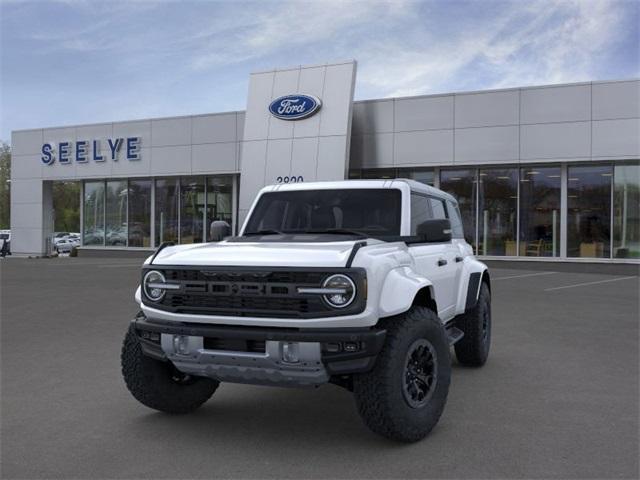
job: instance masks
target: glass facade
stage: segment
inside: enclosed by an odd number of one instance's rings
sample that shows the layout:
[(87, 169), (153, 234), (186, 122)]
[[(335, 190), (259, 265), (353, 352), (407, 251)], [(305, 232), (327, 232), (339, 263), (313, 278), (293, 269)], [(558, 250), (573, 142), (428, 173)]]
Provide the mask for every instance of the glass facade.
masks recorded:
[(434, 169), (426, 168), (417, 168), (413, 169), (405, 168), (387, 168), (383, 169), (372, 169), (350, 170), (349, 173), (349, 179), (380, 179), (403, 178), (412, 179), (428, 185), (434, 186), (436, 177)]
[(614, 169), (614, 204), (613, 213), (614, 217), (613, 244), (613, 258), (640, 258), (640, 163), (634, 164), (616, 165)]
[(473, 169), (455, 170), (442, 169), (440, 172), (440, 189), (450, 193), (457, 199), (464, 229), (464, 235), (467, 242), (474, 247), (474, 252), (476, 245), (476, 222), (477, 184), (477, 172)]
[(104, 227), (105, 219), (105, 182), (101, 181), (95, 182), (91, 181), (84, 184), (83, 219), (83, 229), (82, 233), (83, 241), (83, 245), (104, 245), (105, 233)]
[(84, 182), (83, 221), (83, 246), (112, 246), (154, 248), (166, 241), (177, 243), (198, 243), (204, 241), (208, 232), (208, 226), (212, 220), (223, 220), (234, 226), (234, 206), (235, 184), (233, 175), (221, 176), (177, 177), (154, 179), (128, 179)]
[(434, 187), (435, 173), (433, 169), (398, 169), (397, 178), (406, 178), (414, 180)]
[(216, 177), (211, 177), (207, 179), (206, 192), (207, 197), (206, 208), (206, 223), (205, 234), (208, 238), (209, 234), (209, 230), (208, 226), (214, 221), (219, 220), (225, 221), (230, 225), (232, 224), (233, 212), (233, 176), (218, 176)]
[(152, 180), (130, 180), (128, 192), (128, 246), (133, 247), (151, 247), (151, 236)]
[(491, 168), (479, 170), (479, 226), (478, 255), (502, 255), (513, 256), (517, 255), (517, 216), (518, 194), (518, 172), (516, 168), (506, 168), (495, 169)]
[(438, 187), (457, 198), (466, 240), (479, 255), (515, 257), (640, 259), (640, 163), (636, 160), (622, 162), (530, 165), (522, 166), (492, 166), (476, 168), (471, 167), (423, 169), (405, 169), (397, 168), (354, 170), (350, 171), (350, 178), (410, 178)]
[(555, 257), (560, 255), (560, 223), (561, 201), (561, 167), (528, 167), (520, 169), (520, 255), (539, 257)]
[(107, 246), (126, 246), (128, 236), (127, 207), (128, 203), (127, 180), (106, 181), (106, 210), (105, 219), (106, 229), (105, 242)]
[(611, 199), (613, 170), (611, 165), (594, 166), (588, 165), (575, 166), (571, 165), (568, 169), (567, 188), (568, 207), (567, 218), (567, 257), (608, 258), (610, 255), (611, 213)]
[(171, 242), (178, 243), (179, 207), (179, 189), (180, 185), (179, 178), (169, 178), (155, 180), (155, 244), (159, 245), (165, 242)]
[[(492, 256), (546, 258), (587, 258), (640, 259), (640, 161), (562, 164), (442, 168), (396, 168), (352, 170), (348, 177), (365, 179), (388, 178), (408, 178), (437, 187), (452, 194), (457, 199), (465, 239), (480, 256)], [(195, 243), (208, 240), (211, 221), (222, 220), (235, 227), (235, 206), (237, 178), (231, 175), (137, 179), (92, 180), (83, 182), (82, 223), (83, 245), (153, 248), (166, 241), (178, 243)], [(460, 225), (451, 226), (460, 232)]]
[(204, 225), (205, 217), (205, 179), (202, 177), (182, 177), (180, 185), (180, 243), (199, 243), (203, 242)]

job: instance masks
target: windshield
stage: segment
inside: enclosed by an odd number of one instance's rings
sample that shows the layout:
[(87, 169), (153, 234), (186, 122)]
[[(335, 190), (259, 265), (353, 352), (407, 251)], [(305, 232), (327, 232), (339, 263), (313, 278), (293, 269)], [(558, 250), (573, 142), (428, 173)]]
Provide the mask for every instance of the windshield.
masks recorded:
[(283, 234), (326, 233), (338, 235), (356, 235), (376, 237), (395, 236), (400, 235), (401, 204), (401, 192), (397, 189), (337, 189), (335, 190), (320, 190), (272, 192), (262, 195), (247, 224), (244, 235), (266, 234)]

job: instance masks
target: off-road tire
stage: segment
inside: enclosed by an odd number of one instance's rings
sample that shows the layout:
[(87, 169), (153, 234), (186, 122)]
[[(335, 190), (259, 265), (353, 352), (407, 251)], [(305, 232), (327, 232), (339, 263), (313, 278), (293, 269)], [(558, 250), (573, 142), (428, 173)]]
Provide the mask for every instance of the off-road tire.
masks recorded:
[[(442, 324), (436, 313), (425, 307), (416, 306), (403, 314), (391, 317), (383, 322), (383, 327), (387, 329), (385, 344), (370, 372), (354, 375), (354, 394), (357, 408), (364, 422), (372, 431), (390, 439), (405, 442), (414, 442), (423, 439), (437, 423), (444, 409), (449, 388), (451, 373), (451, 362), (450, 351), (446, 333)], [(434, 389), (424, 405), (412, 408), (403, 391), (406, 372), (405, 368), (412, 346), (425, 339), (434, 348), (436, 364), (434, 375), (436, 380)]]
[(489, 353), (491, 341), (491, 298), (490, 291), (486, 283), (482, 282), (477, 303), (473, 308), (456, 320), (457, 326), (463, 331), (464, 335), (462, 339), (456, 343), (454, 347), (458, 363), (468, 366), (480, 367), (486, 363)]
[(182, 414), (194, 411), (210, 398), (219, 386), (219, 382), (201, 377), (191, 377), (178, 383), (174, 378), (178, 373), (169, 361), (165, 362), (153, 359), (143, 354), (139, 339), (133, 328), (130, 326), (125, 337), (121, 354), (122, 373), (127, 387), (133, 396), (140, 402), (150, 408), (172, 414)]

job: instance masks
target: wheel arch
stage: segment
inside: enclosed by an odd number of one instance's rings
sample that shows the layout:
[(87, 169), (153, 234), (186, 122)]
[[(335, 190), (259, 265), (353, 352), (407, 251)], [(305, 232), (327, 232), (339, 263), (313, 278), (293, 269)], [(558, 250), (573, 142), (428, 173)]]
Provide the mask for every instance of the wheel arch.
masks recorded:
[(417, 305), (427, 307), (438, 315), (437, 303), (435, 297), (435, 293), (432, 285), (428, 285), (423, 287), (417, 291), (411, 306)]
[(491, 292), (491, 285), (490, 274), (488, 268), (485, 264), (474, 259), (474, 260), (465, 263), (462, 271), (456, 314), (462, 314), (475, 307), (479, 294), (481, 285), (485, 283)]
[(483, 271), (481, 279), (481, 282), (486, 284), (490, 292), (491, 292), (491, 289), (490, 274), (487, 268), (486, 270)]
[(432, 308), (438, 314), (433, 285), (429, 279), (418, 274), (409, 267), (399, 267), (389, 271), (384, 281), (380, 292), (379, 309), (379, 317), (381, 318), (395, 315), (406, 312), (414, 305), (420, 305)]

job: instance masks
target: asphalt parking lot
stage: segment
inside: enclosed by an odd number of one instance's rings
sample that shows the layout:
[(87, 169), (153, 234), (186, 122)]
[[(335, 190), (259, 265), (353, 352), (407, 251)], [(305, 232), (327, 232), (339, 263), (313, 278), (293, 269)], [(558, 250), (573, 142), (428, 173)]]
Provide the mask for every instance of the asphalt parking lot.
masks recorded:
[(133, 298), (140, 262), (133, 259), (66, 258), (62, 259), (8, 259), (0, 262), (1, 310), (1, 478), (550, 478), (639, 478), (639, 440), (639, 282), (637, 276), (502, 269), (493, 268), (493, 344), (489, 363), (477, 371), (455, 365), (448, 403), (439, 425), (425, 441), (409, 445), (392, 443), (369, 432), (360, 421), (349, 392), (331, 384), (314, 391), (224, 384), (205, 406), (190, 416), (169, 416), (144, 408), (129, 395), (120, 376), (120, 345), (128, 323), (137, 310)]

